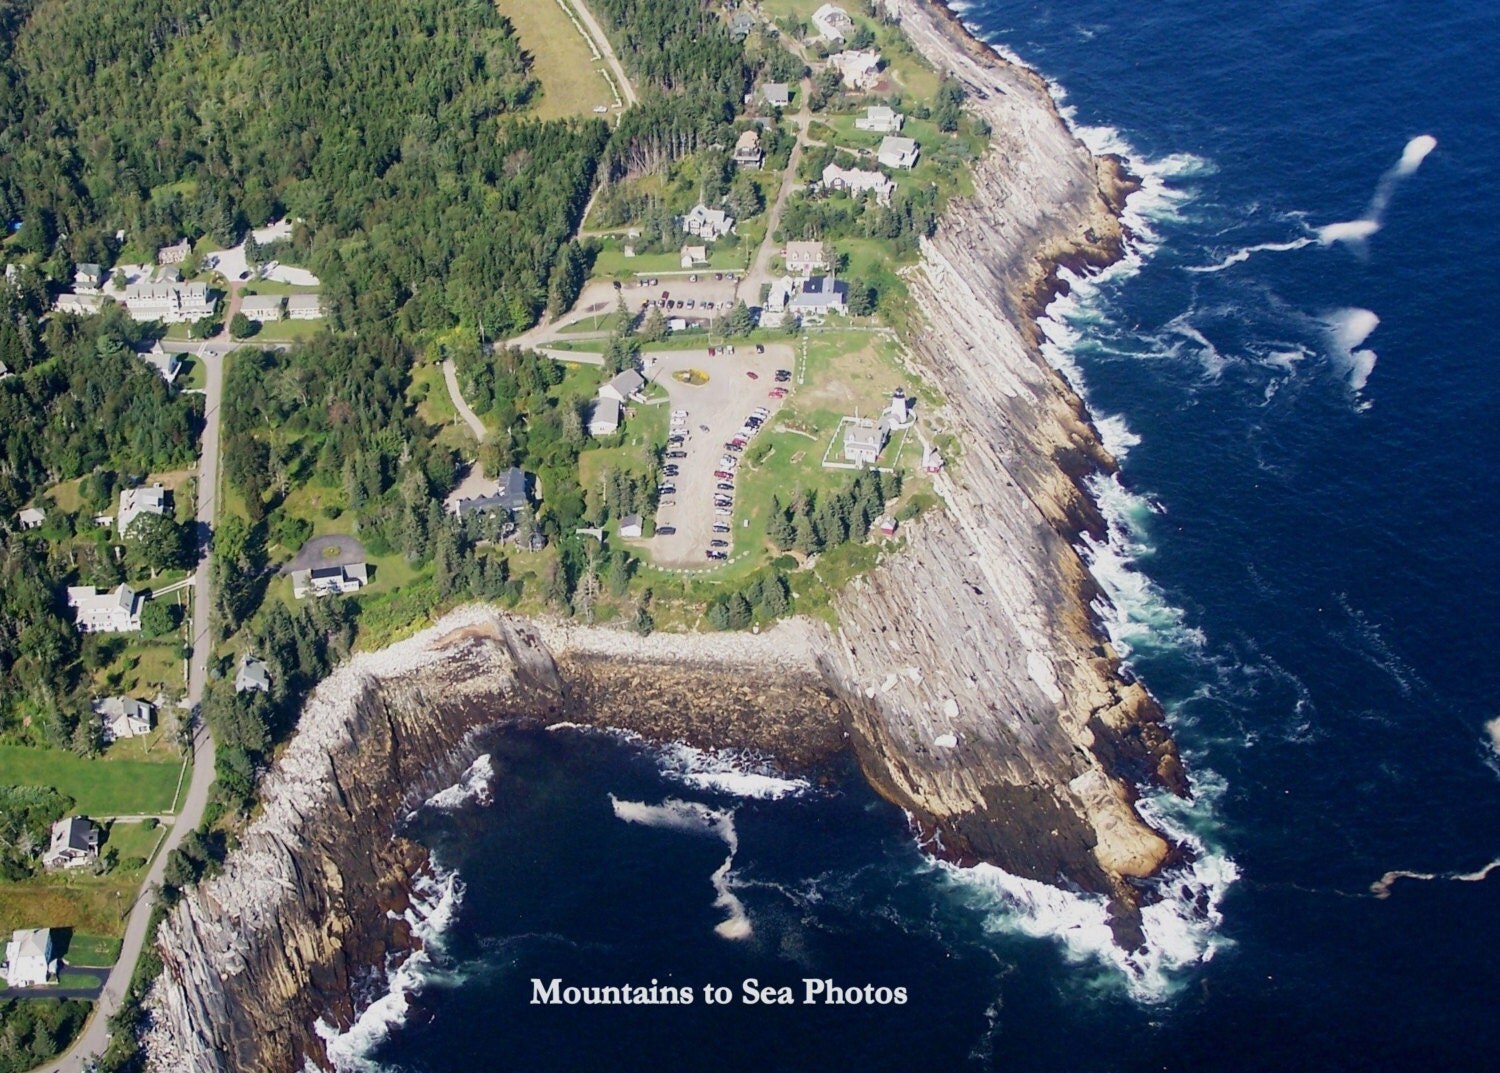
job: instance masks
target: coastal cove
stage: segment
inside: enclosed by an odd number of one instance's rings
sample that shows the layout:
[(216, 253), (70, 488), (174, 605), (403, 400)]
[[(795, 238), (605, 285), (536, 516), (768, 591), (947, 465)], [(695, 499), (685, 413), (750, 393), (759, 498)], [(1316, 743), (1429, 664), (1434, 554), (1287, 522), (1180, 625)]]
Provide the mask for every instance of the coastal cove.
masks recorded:
[(963, 865), (997, 865), (1016, 882), (1061, 883), (1099, 897), (1098, 923), (1124, 953), (1124, 973), (1160, 978), (1160, 912), (1141, 912), (1165, 896), (1168, 914), (1211, 917), (1217, 896), (1189, 876), (1195, 850), (1147, 825), (1134, 808), (1139, 787), (1188, 788), (1158, 706), (1109, 649), (1093, 605), (1100, 595), (1075, 546), (1085, 534), (1102, 540), (1105, 526), (1082, 481), (1115, 467), (1078, 399), (1040, 357), (1035, 319), (1065, 266), (1104, 265), (1125, 251), (1117, 217), (1131, 188), (1113, 162), (1096, 162), (1065, 128), (1039, 78), (980, 47), (939, 9), (895, 3), (905, 33), (935, 68), (956, 73), (995, 134), (996, 146), (975, 164), (973, 195), (955, 203), (907, 283), (926, 330), (911, 341), (915, 373), (945, 390), (944, 423), (965, 442), (964, 462), (936, 481), (945, 507), (908, 527), (905, 544), (836, 597), (837, 628), (793, 620), (755, 637), (651, 635), (530, 624), (470, 608), (397, 648), (358, 657), (321, 685), (301, 717), (300, 730), (263, 784), (264, 809), (218, 876), (184, 899), (159, 932), (165, 972), (154, 990), (148, 1051), (158, 1068), (298, 1070), (305, 1059), (327, 1066), (330, 1024), (345, 1030), (359, 1017), (359, 982), (416, 944), (411, 891), (434, 884), (424, 849), (395, 833), (406, 816), (476, 761), (472, 734), (498, 721), (589, 724), (638, 732), (648, 741), (754, 752), (793, 776), (832, 770), (848, 748), (879, 795), (904, 809), (930, 851)]

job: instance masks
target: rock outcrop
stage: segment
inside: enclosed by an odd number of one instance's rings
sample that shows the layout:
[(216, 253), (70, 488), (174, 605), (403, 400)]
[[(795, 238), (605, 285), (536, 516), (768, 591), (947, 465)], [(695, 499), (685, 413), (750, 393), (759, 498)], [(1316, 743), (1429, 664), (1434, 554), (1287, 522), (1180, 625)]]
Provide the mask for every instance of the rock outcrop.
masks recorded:
[(1155, 873), (1172, 849), (1133, 809), (1134, 784), (1153, 780), (1181, 792), (1185, 781), (1158, 707), (1142, 687), (1126, 678), (1090, 609), (1098, 593), (1074, 546), (1081, 532), (1102, 536), (1103, 521), (1079, 482), (1083, 476), (1115, 467), (1077, 397), (1043, 359), (1036, 344), (1034, 313), (1047, 300), (1057, 265), (1110, 262), (1123, 251), (1118, 209), (1126, 188), (1112, 162), (1097, 162), (1066, 128), (1040, 78), (973, 41), (943, 9), (906, 0), (887, 0), (919, 52), (966, 84), (972, 106), (994, 129), (994, 146), (976, 166), (973, 195), (954, 205), (907, 283), (928, 324), (913, 342), (917, 371), (945, 397), (941, 418), (962, 445), (962, 463), (937, 481), (947, 511), (912, 526), (907, 549), (846, 589), (836, 604), (841, 628), (821, 659), (854, 706), (853, 727), (866, 774), (886, 797), (908, 809), (946, 852), (959, 859), (984, 859), (1026, 878), (1071, 883), (1116, 896), (1124, 940), (1140, 895), (1132, 881)]

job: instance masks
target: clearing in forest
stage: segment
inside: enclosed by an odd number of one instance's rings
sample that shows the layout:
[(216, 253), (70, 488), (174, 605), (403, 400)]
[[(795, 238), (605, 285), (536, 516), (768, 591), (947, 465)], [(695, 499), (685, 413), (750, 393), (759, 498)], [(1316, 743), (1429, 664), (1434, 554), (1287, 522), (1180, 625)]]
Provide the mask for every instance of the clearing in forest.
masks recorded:
[(532, 61), (531, 73), (542, 84), (542, 93), (533, 113), (537, 118), (548, 119), (594, 113), (599, 105), (614, 113), (615, 95), (603, 72), (606, 60), (594, 56), (589, 43), (560, 0), (497, 0), (498, 11), (512, 23), (520, 44)]

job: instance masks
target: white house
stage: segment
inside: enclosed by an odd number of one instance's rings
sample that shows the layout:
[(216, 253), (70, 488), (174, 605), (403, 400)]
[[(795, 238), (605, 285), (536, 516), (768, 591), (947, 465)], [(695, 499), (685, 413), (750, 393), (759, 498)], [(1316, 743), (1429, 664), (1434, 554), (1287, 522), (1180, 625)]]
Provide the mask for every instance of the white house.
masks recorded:
[(44, 868), (51, 870), (83, 868), (93, 864), (98, 858), (99, 831), (95, 825), (83, 817), (67, 817), (52, 824), (50, 844), (42, 859)]
[(5, 979), (9, 987), (26, 987), (47, 984), (54, 981), (57, 975), (58, 963), (53, 956), (53, 946), (50, 928), (16, 929), (6, 945)]
[(732, 155), (732, 159), (736, 165), (749, 168), (761, 168), (764, 158), (764, 153), (760, 146), (760, 136), (758, 130), (752, 129), (747, 129), (738, 136)]
[(826, 40), (840, 42), (845, 39), (845, 32), (853, 28), (853, 20), (844, 10), (830, 3), (826, 3), (814, 12), (811, 19), (820, 36)]
[(711, 209), (700, 203), (687, 214), (679, 219), (680, 226), (687, 233), (712, 242), (734, 231), (735, 221), (728, 213), (721, 209)]
[(18, 527), (23, 530), (39, 529), (45, 520), (45, 513), (42, 509), (35, 507), (29, 507), (17, 512), (17, 521)]
[(917, 142), (910, 138), (889, 135), (883, 138), (877, 154), (878, 162), (883, 166), (899, 169), (910, 169), (914, 167), (919, 155), (919, 147)]
[(368, 583), (368, 565), (362, 561), (357, 563), (296, 570), (291, 572), (294, 598), (301, 599), (310, 594), (316, 596), (347, 593), (357, 591)]
[(598, 394), (601, 399), (611, 399), (623, 404), (627, 400), (641, 391), (645, 384), (645, 380), (639, 372), (633, 369), (625, 369), (599, 388)]
[(257, 658), (245, 653), (241, 658), (234, 682), (235, 693), (253, 691), (269, 694), (271, 686), (268, 665)]
[(787, 242), (782, 251), (783, 260), (787, 271), (793, 273), (807, 274), (814, 270), (828, 267), (824, 252), (824, 244), (819, 241), (792, 240)]
[(154, 343), (150, 349), (136, 352), (138, 357), (155, 368), (167, 383), (171, 384), (181, 372), (181, 361), (179, 355), (168, 351), (159, 340)]
[(845, 85), (857, 90), (867, 89), (874, 86), (879, 80), (881, 57), (878, 51), (873, 49), (847, 50), (830, 56), (828, 61), (831, 67), (838, 71), (842, 80)]
[(852, 418), (845, 424), (843, 452), (845, 460), (862, 465), (873, 465), (889, 439), (889, 427), (885, 419), (878, 423), (868, 419)]
[(895, 183), (881, 172), (851, 168), (841, 168), (834, 164), (828, 164), (822, 174), (823, 185), (827, 188), (837, 190), (845, 190), (855, 195), (873, 192), (881, 203), (888, 202), (895, 187)]
[(594, 401), (589, 417), (588, 428), (590, 435), (598, 437), (611, 434), (617, 431), (620, 425), (622, 408), (620, 403), (617, 399), (601, 397)]
[(873, 105), (866, 108), (866, 116), (855, 119), (854, 127), (858, 130), (886, 134), (891, 134), (899, 132), (904, 122), (904, 115), (886, 106)]
[(705, 245), (682, 245), (680, 252), (680, 264), (682, 268), (688, 269), (708, 263), (708, 253)]
[(921, 466), (924, 472), (931, 474), (939, 473), (943, 467), (943, 460), (939, 451), (935, 445), (923, 442)]
[(623, 538), (640, 538), (643, 533), (643, 522), (640, 514), (632, 514), (623, 517), (620, 521), (619, 534)]
[(55, 312), (84, 316), (95, 314), (102, 308), (104, 297), (98, 294), (61, 293), (55, 297), (53, 303), (53, 308)]
[(159, 482), (149, 486), (144, 486), (122, 490), (120, 494), (120, 503), (117, 518), (119, 532), (123, 536), (127, 534), (131, 525), (136, 518), (144, 514), (166, 515), (168, 491)]
[(786, 275), (773, 281), (762, 313), (762, 324), (766, 323), (764, 318), (767, 313), (778, 315), (784, 312), (794, 295), (800, 287), (800, 280)]
[(286, 307), (287, 317), (292, 320), (311, 320), (320, 319), (325, 316), (325, 311), (321, 301), (320, 293), (290, 294), (286, 299)]
[(148, 735), (153, 727), (154, 709), (151, 704), (128, 696), (111, 696), (95, 701), (92, 706), (95, 713), (100, 716), (106, 742)]
[(145, 599), (126, 585), (122, 584), (112, 590), (98, 590), (91, 586), (68, 587), (67, 602), (75, 611), (75, 623), (80, 632), (89, 633), (114, 632), (133, 632), (141, 630), (140, 613)]
[(179, 243), (159, 248), (157, 254), (157, 261), (159, 265), (173, 265), (178, 264), (185, 260), (191, 252), (191, 243), (184, 238)]
[(215, 305), (204, 283), (143, 283), (126, 287), (124, 294), (124, 302), (132, 318), (141, 321), (161, 321), (171, 323), (190, 322), (212, 315)]
[(263, 323), (278, 321), (282, 318), (283, 298), (278, 295), (249, 295), (242, 299), (239, 311), (249, 319)]

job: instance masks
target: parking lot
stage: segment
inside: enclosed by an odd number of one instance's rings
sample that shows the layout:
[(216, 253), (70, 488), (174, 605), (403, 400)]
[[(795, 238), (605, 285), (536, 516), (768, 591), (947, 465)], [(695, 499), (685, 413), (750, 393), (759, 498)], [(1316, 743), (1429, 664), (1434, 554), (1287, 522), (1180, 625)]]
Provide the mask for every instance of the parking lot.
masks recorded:
[[(769, 411), (768, 422), (773, 419), (783, 400), (769, 397), (776, 385), (776, 369), (793, 369), (794, 351), (789, 344), (765, 344), (763, 353), (757, 355), (755, 345), (741, 343), (732, 356), (719, 352), (710, 358), (706, 347), (650, 354), (654, 362), (646, 371), (647, 378), (668, 390), (672, 413), (685, 412), (671, 423), (682, 432), (681, 444), (669, 444), (667, 464), (677, 467), (677, 476), (662, 479), (674, 491), (662, 493), (656, 517), (657, 535), (645, 543), (654, 562), (663, 566), (706, 568), (715, 564), (706, 554), (715, 538), (732, 544), (733, 532), (714, 532), (715, 524), (737, 527), (742, 523), (738, 513), (716, 514), (715, 496), (736, 496), (738, 480), (715, 477), (715, 472), (733, 472), (736, 467), (725, 467), (723, 459), (743, 457), (724, 446), (741, 433), (747, 418), (760, 406)], [(697, 385), (681, 382), (672, 374), (695, 369), (708, 375), (707, 382)], [(719, 490), (718, 484), (735, 484), (734, 490)], [(662, 534), (663, 526), (674, 531)]]

